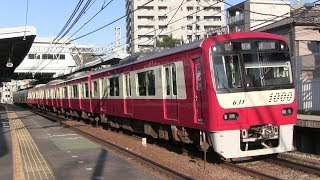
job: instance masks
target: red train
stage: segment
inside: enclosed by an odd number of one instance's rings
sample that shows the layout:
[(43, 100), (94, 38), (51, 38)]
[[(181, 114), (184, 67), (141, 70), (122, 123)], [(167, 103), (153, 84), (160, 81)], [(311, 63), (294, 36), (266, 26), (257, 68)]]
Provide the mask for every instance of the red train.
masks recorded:
[(291, 63), (288, 46), (283, 37), (277, 35), (257, 32), (244, 32), (242, 33), (233, 33), (216, 36), (157, 53), (132, 56), (121, 61), (117, 64), (100, 70), (79, 73), (64, 80), (55, 80), (45, 85), (32, 88), (28, 90), (16, 92), (14, 96), (14, 103), (25, 103), (29, 105), (75, 118), (80, 118), (105, 127), (121, 128), (131, 131), (140, 132), (156, 138), (200, 145), (207, 145), (225, 158), (244, 157), (284, 152), (293, 150), (293, 127), (296, 122), (297, 110)]

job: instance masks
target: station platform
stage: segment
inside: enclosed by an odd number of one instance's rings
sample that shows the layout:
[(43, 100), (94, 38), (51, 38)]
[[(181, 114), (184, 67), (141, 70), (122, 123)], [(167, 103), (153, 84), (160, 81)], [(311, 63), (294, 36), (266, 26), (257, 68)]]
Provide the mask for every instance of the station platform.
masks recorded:
[(320, 116), (316, 115), (312, 115), (298, 114), (297, 121), (297, 125), (295, 125), (301, 127), (316, 128), (320, 128)]
[(58, 179), (71, 180), (75, 179), (79, 180), (86, 179), (159, 179), (159, 177), (152, 173), (147, 171), (146, 168), (129, 161), (129, 160), (119, 156), (112, 152), (102, 148), (98, 145), (68, 129), (61, 127), (58, 123), (50, 121), (29, 111), (13, 105), (1, 104), (0, 109), (0, 179)]

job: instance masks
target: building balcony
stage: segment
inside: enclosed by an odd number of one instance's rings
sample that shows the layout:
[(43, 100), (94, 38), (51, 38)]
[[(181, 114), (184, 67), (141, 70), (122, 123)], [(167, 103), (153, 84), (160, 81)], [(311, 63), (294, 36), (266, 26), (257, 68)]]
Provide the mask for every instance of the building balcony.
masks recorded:
[(230, 17), (228, 20), (228, 24), (232, 24), (237, 22), (240, 21), (244, 20), (244, 13), (241, 13), (235, 16)]

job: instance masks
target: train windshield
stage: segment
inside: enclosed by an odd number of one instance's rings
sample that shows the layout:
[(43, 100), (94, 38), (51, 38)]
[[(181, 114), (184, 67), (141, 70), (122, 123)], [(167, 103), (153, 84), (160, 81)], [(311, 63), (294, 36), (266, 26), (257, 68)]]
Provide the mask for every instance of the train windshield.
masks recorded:
[(260, 90), (272, 89), (293, 88), (293, 82), (290, 58), (288, 51), (275, 51), (277, 50), (269, 51), (256, 50), (254, 51), (251, 50), (247, 51), (234, 51), (218, 53), (213, 53), (213, 70), (212, 74), (214, 78), (214, 81), (217, 91), (226, 92), (232, 92)]
[(287, 53), (279, 52), (273, 52), (271, 53), (253, 53), (243, 54), (244, 67), (245, 81), (245, 86), (250, 88), (251, 87), (260, 87), (275, 88), (284, 85), (288, 85), (292, 84), (291, 68), (290, 59)]

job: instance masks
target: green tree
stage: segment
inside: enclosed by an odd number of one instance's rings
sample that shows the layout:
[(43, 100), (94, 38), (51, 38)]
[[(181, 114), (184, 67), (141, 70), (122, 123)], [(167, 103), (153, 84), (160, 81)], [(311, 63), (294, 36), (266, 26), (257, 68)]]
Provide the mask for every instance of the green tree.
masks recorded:
[(156, 46), (159, 47), (175, 47), (180, 45), (183, 44), (183, 41), (179, 39), (176, 39), (172, 37), (172, 34), (169, 36), (164, 37), (162, 41), (157, 40), (156, 42)]

